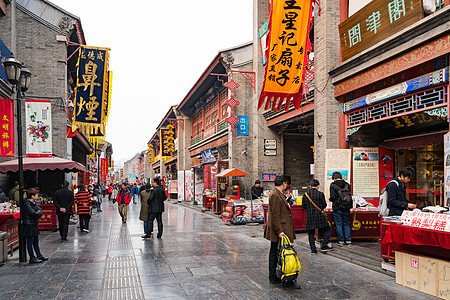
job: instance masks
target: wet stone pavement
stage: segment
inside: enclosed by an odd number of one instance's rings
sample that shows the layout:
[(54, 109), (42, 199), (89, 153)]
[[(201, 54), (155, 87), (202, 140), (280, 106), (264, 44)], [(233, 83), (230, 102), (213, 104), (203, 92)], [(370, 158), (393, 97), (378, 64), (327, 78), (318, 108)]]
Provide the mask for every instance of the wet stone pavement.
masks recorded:
[(117, 204), (103, 203), (103, 212), (94, 214), (90, 226), (90, 233), (80, 234), (76, 224), (70, 224), (68, 240), (61, 243), (58, 232), (41, 232), (40, 245), (43, 255), (50, 257), (46, 263), (32, 265), (18, 263), (18, 250), (0, 269), (0, 299), (212, 299), (436, 299), (425, 294), (397, 285), (393, 278), (324, 254), (311, 256), (308, 250), (298, 244), (297, 248), (302, 265), (299, 281), (302, 290), (283, 289), (280, 285), (273, 285), (268, 282), (268, 256), (269, 242), (262, 238), (262, 226), (228, 226), (216, 217), (180, 205), (167, 203), (164, 215), (164, 234), (162, 239), (142, 239), (143, 225), (138, 218), (140, 205), (129, 204), (128, 223), (123, 225), (117, 211)]

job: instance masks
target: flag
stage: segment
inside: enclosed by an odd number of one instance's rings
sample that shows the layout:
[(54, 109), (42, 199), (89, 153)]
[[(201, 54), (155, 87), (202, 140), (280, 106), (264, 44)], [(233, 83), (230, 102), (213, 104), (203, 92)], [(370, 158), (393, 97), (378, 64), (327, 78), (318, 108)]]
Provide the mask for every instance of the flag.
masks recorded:
[(311, 44), (309, 40), (309, 34), (312, 24), (312, 0), (273, 0), (271, 4), (269, 23), (269, 33), (267, 37), (268, 45), (266, 52), (267, 63), (265, 67), (265, 74), (264, 81), (258, 104), (258, 110), (265, 104), (265, 110), (279, 111), (285, 101), (285, 110), (289, 111), (290, 101), (292, 101), (296, 109), (300, 108), (302, 96), (302, 87), (305, 71), (309, 66), (308, 54), (311, 49)]

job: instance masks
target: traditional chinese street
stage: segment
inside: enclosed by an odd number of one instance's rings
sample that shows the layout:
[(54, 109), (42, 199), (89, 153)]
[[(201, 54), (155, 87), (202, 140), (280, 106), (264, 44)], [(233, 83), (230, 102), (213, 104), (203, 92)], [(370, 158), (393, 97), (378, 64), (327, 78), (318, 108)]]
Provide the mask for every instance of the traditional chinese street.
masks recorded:
[[(299, 281), (302, 290), (287, 289), (269, 283), (267, 275), (269, 242), (262, 237), (262, 225), (254, 226), (239, 225), (228, 226), (215, 216), (176, 204), (166, 203), (166, 211), (163, 215), (164, 233), (162, 239), (141, 239), (143, 227), (138, 218), (140, 205), (129, 204), (127, 224), (123, 224), (117, 211), (117, 204), (106, 202), (102, 213), (95, 214), (91, 221), (90, 233), (80, 234), (75, 223), (70, 225), (68, 241), (61, 242), (58, 232), (45, 231), (40, 234), (42, 252), (49, 257), (49, 261), (39, 264), (19, 263), (17, 250), (0, 270), (0, 299), (235, 299), (436, 299), (430, 296), (396, 284), (394, 278), (321, 253), (313, 256), (299, 241), (295, 243), (302, 265)], [(306, 235), (298, 232), (297, 236), (300, 241)]]

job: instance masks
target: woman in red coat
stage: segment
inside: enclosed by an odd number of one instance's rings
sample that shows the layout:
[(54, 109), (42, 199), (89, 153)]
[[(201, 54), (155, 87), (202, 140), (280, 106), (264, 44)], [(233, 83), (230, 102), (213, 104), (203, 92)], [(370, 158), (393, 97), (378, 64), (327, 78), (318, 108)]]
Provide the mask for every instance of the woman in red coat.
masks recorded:
[(127, 185), (123, 184), (121, 189), (118, 194), (116, 199), (118, 203), (118, 209), (119, 213), (122, 218), (122, 222), (126, 224), (127, 218), (127, 207), (131, 200), (131, 197), (130, 192)]
[(85, 188), (84, 185), (79, 185), (77, 194), (75, 196), (75, 202), (77, 205), (77, 214), (79, 215), (80, 223), (80, 231), (83, 232), (89, 232), (89, 225), (92, 201), (92, 199), (89, 193)]

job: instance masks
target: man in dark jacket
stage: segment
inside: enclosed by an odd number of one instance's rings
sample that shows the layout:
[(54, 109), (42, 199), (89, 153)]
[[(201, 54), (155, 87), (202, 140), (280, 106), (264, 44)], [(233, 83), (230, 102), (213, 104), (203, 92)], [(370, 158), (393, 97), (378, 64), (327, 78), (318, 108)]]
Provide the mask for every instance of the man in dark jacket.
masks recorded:
[(417, 205), (412, 203), (408, 203), (408, 200), (406, 198), (406, 188), (405, 184), (415, 177), (415, 172), (413, 168), (409, 167), (404, 167), (400, 172), (398, 177), (392, 180), (396, 182), (390, 182), (386, 187), (388, 198), (387, 202), (387, 206), (389, 210), (389, 216), (397, 216), (401, 215), (403, 211), (408, 209), (413, 209), (417, 207)]
[(21, 206), (19, 205), (21, 204), (19, 199), (20, 194), (19, 189), (19, 182), (15, 181), (14, 184), (13, 188), (9, 191), (8, 196), (8, 197), (11, 202), (14, 201), (17, 206)]
[(348, 246), (352, 246), (350, 224), (349, 222), (350, 210), (352, 206), (352, 200), (350, 205), (343, 205), (343, 201), (342, 196), (346, 193), (350, 193), (351, 189), (350, 184), (342, 179), (342, 174), (338, 172), (334, 172), (332, 175), (332, 179), (333, 181), (330, 186), (330, 202), (333, 202), (332, 206), (337, 235), (339, 240), (337, 246), (344, 246), (346, 242)]
[(158, 231), (157, 238), (161, 238), (163, 233), (162, 213), (164, 212), (164, 202), (167, 198), (164, 190), (161, 186), (160, 179), (157, 177), (152, 179), (152, 184), (153, 188), (150, 193), (148, 200), (148, 204), (147, 233), (141, 238), (150, 238), (153, 231), (153, 224), (156, 217), (158, 227)]
[(62, 188), (55, 193), (54, 198), (54, 204), (56, 208), (56, 214), (58, 215), (59, 225), (59, 230), (62, 242), (63, 241), (67, 240), (67, 236), (70, 216), (73, 214), (72, 207), (74, 203), (74, 195), (72, 191), (68, 189), (69, 183), (68, 181), (64, 181)]
[[(285, 193), (288, 187), (288, 180), (285, 176), (281, 175), (275, 177), (275, 186), (270, 193), (269, 198), (269, 205), (266, 226), (264, 232), (264, 237), (271, 242), (269, 254), (269, 283), (274, 284), (281, 283), (281, 280), (277, 277), (276, 272), (278, 253), (278, 244), (281, 237), (287, 236), (292, 244), (295, 238), (295, 234), (290, 205), (286, 200)], [(299, 289), (300, 286), (295, 280), (284, 284), (286, 287)]]
[(263, 188), (261, 184), (261, 181), (257, 180), (256, 180), (254, 185), (251, 189), (252, 199), (260, 199), (263, 192)]

